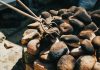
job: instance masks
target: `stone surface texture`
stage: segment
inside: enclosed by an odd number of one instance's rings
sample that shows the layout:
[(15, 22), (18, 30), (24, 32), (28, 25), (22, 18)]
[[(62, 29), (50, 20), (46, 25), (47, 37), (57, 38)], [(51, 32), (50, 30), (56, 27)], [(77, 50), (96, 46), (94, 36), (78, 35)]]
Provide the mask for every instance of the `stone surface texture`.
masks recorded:
[[(13, 65), (17, 65), (16, 64), (21, 57), (22, 59), (22, 47), (18, 45), (12, 43), (6, 40), (5, 40), (1, 43), (0, 44), (0, 70), (13, 70), (11, 69), (15, 66)], [(12, 46), (13, 47), (7, 48), (6, 47), (8, 46), (4, 47), (5, 42), (6, 43)]]

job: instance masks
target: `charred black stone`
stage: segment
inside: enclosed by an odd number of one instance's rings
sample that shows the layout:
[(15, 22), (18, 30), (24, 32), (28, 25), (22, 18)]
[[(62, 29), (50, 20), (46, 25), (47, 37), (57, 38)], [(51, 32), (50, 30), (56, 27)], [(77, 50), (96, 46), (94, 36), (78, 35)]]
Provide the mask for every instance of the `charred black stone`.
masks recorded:
[(97, 13), (91, 15), (92, 21), (96, 23), (97, 26), (100, 26), (100, 14), (95, 14)]
[(92, 21), (89, 25), (85, 26), (85, 28), (83, 29), (88, 30), (89, 29), (94, 31), (98, 30), (98, 29), (97, 25), (93, 22)]
[(96, 50), (96, 53), (97, 61), (100, 62), (100, 48)]
[(65, 42), (68, 43), (72, 43), (79, 42), (79, 38), (75, 35), (62, 35), (60, 39)]
[(100, 35), (100, 28), (94, 33), (98, 36)]
[(68, 9), (60, 9), (58, 12), (58, 16), (60, 16), (68, 11), (66, 10)]
[(52, 36), (49, 34), (47, 35), (41, 39), (40, 44), (39, 51), (41, 51), (51, 47), (52, 44), (56, 41), (56, 37), (52, 37), (53, 35)]
[(94, 48), (90, 40), (86, 39), (81, 42), (81, 47), (86, 54), (91, 54), (89, 55), (94, 54)]
[(69, 19), (67, 18), (73, 15), (73, 13), (69, 12), (65, 13), (67, 14), (62, 14), (62, 19)]
[(81, 29), (85, 26), (84, 23), (79, 20), (74, 18), (70, 18), (69, 21), (72, 26), (76, 29)]
[(62, 42), (55, 42), (52, 46), (50, 50), (49, 57), (51, 60), (52, 61), (57, 61), (60, 57), (68, 52), (68, 48), (66, 44)]
[[(50, 22), (52, 22), (52, 26), (56, 26), (61, 24), (65, 22), (61, 19), (55, 19)], [(55, 23), (56, 23), (56, 24), (55, 25)]]
[(69, 8), (68, 11), (69, 12), (75, 13), (78, 9), (78, 7), (74, 6), (73, 6)]
[(83, 22), (87, 24), (91, 23), (92, 21), (91, 16), (87, 13), (85, 9), (81, 7), (79, 7), (77, 12), (75, 13), (75, 17), (76, 17)]

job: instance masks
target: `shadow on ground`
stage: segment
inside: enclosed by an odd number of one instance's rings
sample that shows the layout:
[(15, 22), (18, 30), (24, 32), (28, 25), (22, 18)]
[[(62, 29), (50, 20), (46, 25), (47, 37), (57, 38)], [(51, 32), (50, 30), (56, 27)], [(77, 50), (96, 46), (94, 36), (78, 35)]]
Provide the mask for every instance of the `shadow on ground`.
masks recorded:
[(16, 63), (12, 69), (13, 70), (25, 70), (25, 64), (24, 64), (22, 59), (23, 58), (19, 59), (17, 63)]

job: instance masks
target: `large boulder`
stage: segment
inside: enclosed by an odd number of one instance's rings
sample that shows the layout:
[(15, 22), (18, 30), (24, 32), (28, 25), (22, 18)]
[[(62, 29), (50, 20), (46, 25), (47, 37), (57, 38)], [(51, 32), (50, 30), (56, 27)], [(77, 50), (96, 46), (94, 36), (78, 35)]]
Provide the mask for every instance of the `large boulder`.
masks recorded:
[(18, 62), (22, 57), (22, 47), (13, 43), (6, 40), (5, 40), (1, 43), (0, 44), (0, 70), (12, 70)]

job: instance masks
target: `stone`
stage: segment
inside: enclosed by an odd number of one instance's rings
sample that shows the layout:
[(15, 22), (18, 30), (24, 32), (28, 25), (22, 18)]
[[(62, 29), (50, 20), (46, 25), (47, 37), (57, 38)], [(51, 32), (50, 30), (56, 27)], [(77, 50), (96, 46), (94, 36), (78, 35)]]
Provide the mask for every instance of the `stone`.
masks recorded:
[(21, 43), (24, 45), (28, 43), (29, 41), (30, 40), (34, 38), (35, 36), (35, 38), (39, 38), (39, 33), (36, 31), (34, 31), (30, 33), (25, 35), (25, 36), (22, 37)]
[(38, 46), (39, 48), (38, 44), (39, 46), (39, 40), (37, 39), (33, 39), (34, 40), (30, 40), (28, 43), (27, 48), (27, 52), (33, 55), (37, 55), (36, 54), (38, 51)]
[(93, 22), (92, 22), (86, 26), (85, 27), (84, 29), (86, 30), (90, 30), (97, 31), (99, 29), (95, 23)]
[(75, 13), (76, 12), (78, 8), (75, 6), (71, 6), (68, 10), (68, 12), (72, 12)]
[(95, 50), (94, 49), (94, 48), (90, 40), (86, 39), (81, 42), (81, 46), (84, 52), (85, 53), (91, 55), (93, 55)]
[(100, 48), (96, 50), (96, 55), (98, 62), (100, 62)]
[(84, 23), (77, 19), (71, 16), (70, 15), (69, 20), (70, 24), (76, 29), (77, 27), (77, 29), (81, 29), (85, 26)]
[(75, 35), (63, 35), (59, 38), (66, 43), (78, 43), (79, 42), (79, 38)]
[(41, 13), (41, 17), (45, 19), (50, 17), (51, 15), (49, 12), (45, 11)]
[(13, 68), (19, 60), (20, 59), (22, 58), (22, 47), (13, 43), (9, 41), (5, 40), (6, 42), (11, 43), (9, 44), (13, 47), (6, 49), (4, 46), (4, 40), (3, 43), (0, 43), (0, 70), (12, 70)]
[(52, 23), (52, 27), (56, 27), (65, 22), (61, 19), (54, 19), (50, 22), (54, 22)]
[(51, 15), (56, 16), (57, 16), (58, 12), (59, 11), (53, 10), (51, 10), (49, 11)]
[(26, 69), (24, 70), (33, 70), (33, 68), (28, 64), (24, 65), (26, 66)]
[(61, 18), (62, 16), (62, 19), (66, 20), (69, 19), (70, 16), (73, 16), (74, 13), (70, 12), (66, 12), (68, 13), (62, 14)]
[(60, 9), (58, 12), (58, 16), (62, 16), (60, 15), (67, 13), (67, 9)]
[(52, 63), (44, 63), (39, 60), (35, 60), (37, 61), (34, 61), (34, 66), (33, 64), (34, 70), (52, 70), (50, 69), (55, 70), (56, 70), (55, 67), (56, 66)]
[(96, 62), (97, 61), (95, 56), (85, 55), (80, 57), (79, 57), (76, 62), (75, 66), (75, 70), (92, 70), (92, 69)]
[(100, 49), (100, 36), (97, 36), (93, 38), (92, 43), (95, 49)]
[(4, 39), (6, 39), (5, 35), (1, 32), (0, 33), (0, 43), (2, 43)]
[(96, 62), (92, 70), (100, 70), (100, 62)]
[(70, 54), (75, 57), (79, 57), (79, 56), (83, 55), (83, 51), (80, 45), (78, 48), (75, 48), (71, 50)]
[(50, 51), (49, 50), (45, 50), (41, 52), (40, 55), (40, 59), (43, 61), (49, 61), (50, 60), (48, 56), (48, 55)]
[(73, 31), (73, 27), (69, 24), (65, 22), (61, 24), (60, 23), (59, 28), (61, 32), (61, 34), (71, 34)]
[(79, 9), (75, 12), (74, 16), (76, 17), (81, 21), (85, 23), (89, 23), (88, 24), (92, 22), (91, 16), (90, 16), (84, 8), (80, 7), (77, 8)]
[(79, 33), (79, 38), (82, 39), (88, 39), (92, 41), (92, 39), (96, 36), (94, 32), (91, 30), (84, 30)]
[(78, 43), (67, 43), (67, 45), (71, 48), (78, 48), (80, 46), (80, 42), (76, 42)]
[(13, 47), (11, 43), (10, 42), (5, 40), (4, 42), (4, 46), (7, 50), (8, 49)]
[(59, 60), (57, 64), (57, 70), (73, 70), (75, 65), (75, 58), (73, 56), (69, 55), (63, 55)]
[(35, 29), (26, 29), (28, 30), (24, 31), (23, 36), (25, 36), (33, 32), (39, 32)]
[(50, 60), (53, 61), (59, 59), (60, 57), (68, 52), (68, 48), (66, 44), (64, 42), (60, 41), (59, 42), (55, 42), (51, 47), (50, 49), (49, 56)]

